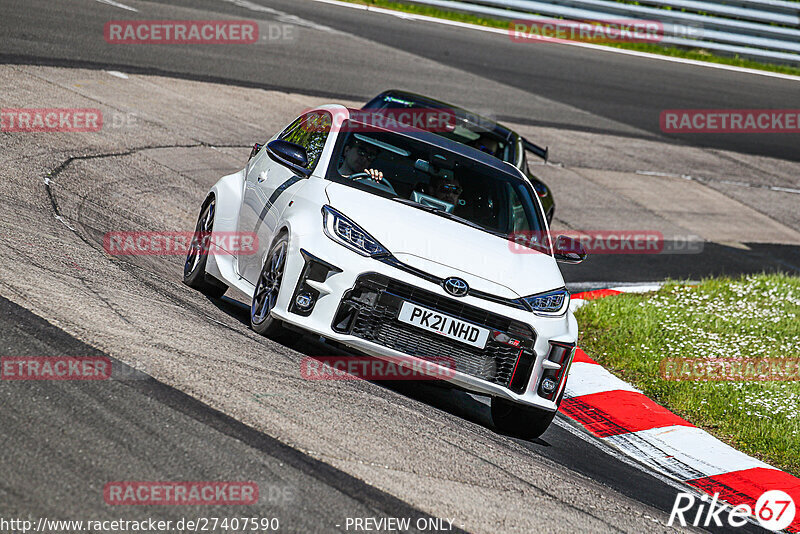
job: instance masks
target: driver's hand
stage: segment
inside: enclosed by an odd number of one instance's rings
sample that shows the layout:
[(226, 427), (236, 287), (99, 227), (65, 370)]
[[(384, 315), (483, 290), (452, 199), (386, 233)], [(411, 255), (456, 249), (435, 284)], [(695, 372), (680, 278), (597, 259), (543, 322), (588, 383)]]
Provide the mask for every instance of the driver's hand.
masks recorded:
[(383, 173), (380, 171), (376, 169), (364, 169), (364, 172), (370, 175), (369, 177), (373, 179), (375, 181), (380, 183), (383, 178)]

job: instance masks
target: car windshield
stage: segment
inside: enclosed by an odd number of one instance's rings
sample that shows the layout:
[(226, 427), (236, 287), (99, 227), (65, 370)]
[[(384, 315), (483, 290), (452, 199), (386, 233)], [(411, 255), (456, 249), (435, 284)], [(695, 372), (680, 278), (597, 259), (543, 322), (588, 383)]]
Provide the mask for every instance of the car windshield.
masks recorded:
[(328, 179), (406, 204), (505, 237), (513, 233), (544, 230), (543, 224), (529, 184), (520, 178), (477, 161), (397, 132), (382, 131), (346, 120), (335, 147), (331, 165), (326, 173)]
[[(431, 132), (462, 144), (476, 148), (508, 163), (515, 164), (517, 156), (514, 143), (494, 132), (496, 123), (479, 115), (457, 108), (446, 107), (441, 109), (453, 115), (454, 120), (451, 127), (442, 129), (430, 129)], [(404, 109), (427, 110), (438, 109), (438, 105), (428, 105), (391, 96), (387, 96), (369, 103), (364, 108), (376, 113), (387, 110), (400, 110)]]

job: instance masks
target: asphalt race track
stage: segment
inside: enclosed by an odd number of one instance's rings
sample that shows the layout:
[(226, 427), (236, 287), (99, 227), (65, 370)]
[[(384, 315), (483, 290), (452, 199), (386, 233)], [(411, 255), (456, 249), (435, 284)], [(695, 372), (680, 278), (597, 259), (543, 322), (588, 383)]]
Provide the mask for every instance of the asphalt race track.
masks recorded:
[[(56, 65), (123, 66), (128, 70), (166, 74), (338, 98), (365, 100), (386, 88), (399, 87), (447, 98), (453, 102), (519, 122), (574, 129), (659, 137), (659, 113), (666, 109), (796, 109), (800, 100), (795, 81), (682, 65), (553, 44), (519, 45), (505, 37), (435, 24), (422, 23), (309, 1), (277, 0), (261, 3), (242, 0), (185, 0), (129, 3), (133, 7), (143, 6), (139, 14), (87, 1), (5, 0), (3, 22), (3, 48), (0, 53), (5, 60)], [(100, 37), (107, 20), (143, 18), (144, 14), (151, 19), (182, 19), (209, 15), (260, 20), (276, 25), (293, 23), (298, 31), (285, 40), (268, 41), (262, 46), (235, 45), (211, 51), (189, 45), (162, 47), (156, 54), (147, 46), (110, 46)], [(799, 161), (800, 135), (706, 136), (672, 141)], [(449, 75), (443, 66), (482, 78), (473, 84)]]
[[(181, 284), (181, 256), (110, 256), (102, 250), (102, 234), (115, 230), (191, 230), (205, 192), (219, 177), (243, 167), (252, 142), (263, 140), (307, 107), (331, 101), (357, 105), (389, 86), (415, 90), (497, 116), (553, 150), (553, 165), (541, 166), (540, 174), (553, 189), (557, 204), (555, 228), (657, 229), (676, 250), (688, 235), (702, 240), (702, 252), (649, 255), (600, 255), (563, 271), (571, 288), (771, 270), (800, 271), (800, 213), (797, 194), (780, 190), (800, 188), (797, 134), (670, 138), (658, 131), (658, 113), (668, 108), (800, 108), (799, 82), (554, 45), (520, 46), (503, 37), (309, 1), (122, 1), (139, 12), (95, 0), (0, 2), (0, 106), (5, 107), (98, 107), (108, 120), (102, 132), (88, 134), (0, 133), (0, 211), (0, 355), (107, 355), (123, 375), (102, 383), (0, 382), (0, 517), (83, 519), (254, 515), (279, 518), (284, 532), (344, 532), (346, 517), (453, 519), (453, 528), (471, 532), (670, 532), (666, 522), (679, 486), (621, 458), (560, 417), (538, 441), (526, 442), (495, 433), (484, 399), (429, 386), (409, 383), (313, 382), (300, 378), (302, 357), (331, 354), (335, 349), (306, 337), (282, 346), (249, 330), (247, 297), (232, 291), (220, 301), (206, 298)], [(216, 46), (109, 45), (102, 38), (103, 23), (118, 18), (165, 19), (245, 18), (298, 31), (288, 42)], [(114, 480), (248, 480), (258, 482), (263, 498), (251, 507), (112, 507), (103, 503), (103, 485)]]

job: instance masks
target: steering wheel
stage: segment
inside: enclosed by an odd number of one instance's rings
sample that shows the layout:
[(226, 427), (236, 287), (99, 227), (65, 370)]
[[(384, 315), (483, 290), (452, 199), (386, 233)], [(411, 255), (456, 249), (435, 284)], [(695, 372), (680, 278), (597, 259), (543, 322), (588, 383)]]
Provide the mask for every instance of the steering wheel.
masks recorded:
[(368, 181), (370, 186), (378, 188), (395, 195), (397, 194), (393, 187), (388, 181), (385, 177), (379, 182), (374, 179), (370, 173), (366, 172), (359, 172), (361, 173), (356, 173), (349, 176), (350, 180), (364, 180)]

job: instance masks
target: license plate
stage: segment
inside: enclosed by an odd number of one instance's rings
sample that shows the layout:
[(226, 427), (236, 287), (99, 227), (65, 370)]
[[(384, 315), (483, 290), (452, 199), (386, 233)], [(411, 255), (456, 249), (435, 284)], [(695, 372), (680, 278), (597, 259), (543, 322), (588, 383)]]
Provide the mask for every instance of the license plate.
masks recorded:
[(398, 318), (399, 321), (432, 332), (439, 334), (449, 339), (455, 340), (469, 345), (484, 349), (490, 333), (489, 329), (483, 328), (447, 315), (407, 302), (403, 302)]

